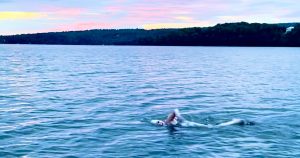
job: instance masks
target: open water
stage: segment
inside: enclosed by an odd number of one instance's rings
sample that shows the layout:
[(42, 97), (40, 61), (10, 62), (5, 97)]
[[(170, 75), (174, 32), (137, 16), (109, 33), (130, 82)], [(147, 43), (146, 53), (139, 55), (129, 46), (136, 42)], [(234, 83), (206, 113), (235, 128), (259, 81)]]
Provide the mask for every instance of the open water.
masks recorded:
[[(147, 47), (115, 46), (54, 46), (32, 45), (0, 45), (0, 157), (20, 157), (25, 158), (48, 157), (81, 158), (108, 157), (213, 157), (300, 157), (300, 48), (277, 48), (219, 47)], [(177, 128), (173, 130), (163, 127), (157, 127), (150, 124), (149, 119), (163, 119), (175, 108), (179, 108), (183, 116), (191, 121), (207, 124), (216, 124), (238, 118), (250, 120), (255, 122), (255, 126), (241, 126), (237, 125), (211, 129), (199, 128)]]

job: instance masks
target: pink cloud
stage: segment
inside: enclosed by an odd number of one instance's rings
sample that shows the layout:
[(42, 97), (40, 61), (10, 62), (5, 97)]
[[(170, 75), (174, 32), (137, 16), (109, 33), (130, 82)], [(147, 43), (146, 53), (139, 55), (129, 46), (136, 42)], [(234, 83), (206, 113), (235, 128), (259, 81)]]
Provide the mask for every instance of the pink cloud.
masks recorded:
[[(226, 5), (214, 5), (214, 7), (210, 6), (212, 2), (205, 0), (208, 3), (202, 3), (191, 1), (193, 2), (185, 2), (177, 0), (172, 1), (172, 3), (164, 1), (152, 0), (154, 1), (145, 0), (135, 3), (126, 4), (127, 0), (117, 0), (121, 3), (115, 3), (101, 8), (94, 14), (89, 10), (81, 8), (73, 8), (51, 7), (52, 6), (45, 7), (46, 12), (50, 15), (49, 18), (60, 20), (55, 22), (57, 26), (48, 30), (49, 31), (60, 31), (81, 30), (111, 28), (137, 28), (135, 27), (144, 28), (155, 28), (160, 26), (169, 27), (201, 26), (206, 26), (212, 24), (204, 18), (201, 20), (202, 17), (206, 17), (208, 11), (212, 11), (219, 12), (227, 7)], [(68, 21), (60, 21), (64, 19)], [(219, 0), (210, 0), (215, 1)]]
[(75, 17), (81, 15), (85, 10), (81, 8), (68, 8), (70, 9), (57, 10), (53, 12), (52, 13), (58, 16), (63, 17)]
[[(206, 17), (211, 16), (208, 12), (215, 12), (216, 15), (229, 7), (225, 4), (215, 5), (211, 5), (212, 2), (208, 1), (205, 3), (198, 3), (192, 0), (192, 2), (186, 2), (177, 0), (173, 0), (171, 4), (169, 1), (147, 0), (143, 0), (139, 3), (128, 5), (119, 5), (109, 6), (104, 9), (107, 12), (111, 14), (122, 15), (117, 17), (117, 20), (122, 20), (127, 21), (133, 24), (140, 26), (146, 23), (174, 23), (179, 22), (177, 23), (186, 22), (188, 18), (190, 22), (197, 23), (201, 23), (203, 18), (207, 21)], [(215, 2), (219, 0), (211, 0)], [(184, 18), (177, 18), (179, 17), (186, 17)]]
[(52, 18), (55, 19), (60, 19), (76, 17), (81, 15), (85, 13), (86, 11), (86, 9), (82, 8), (72, 8), (56, 7), (50, 6), (46, 6), (44, 7), (42, 12), (44, 12)]
[(121, 24), (106, 23), (102, 22), (97, 22), (89, 21), (91, 22), (87, 22), (69, 23), (65, 24), (57, 26), (57, 27), (47, 30), (46, 32), (54, 32), (69, 31), (73, 31), (88, 30), (93, 29), (110, 28), (115, 28), (119, 26), (121, 26)]
[[(158, 26), (172, 27), (195, 26), (205, 26), (209, 25), (209, 22), (202, 20), (203, 21), (197, 20), (197, 15), (196, 18), (194, 12), (198, 12), (198, 8), (201, 6), (191, 5), (181, 5), (180, 3), (176, 3), (172, 5), (168, 5), (165, 3), (158, 5), (150, 3), (147, 4), (143, 3), (136, 3), (138, 4), (126, 5), (113, 5), (102, 8), (102, 14), (98, 14), (97, 21), (93, 20), (96, 19), (89, 16), (85, 19), (76, 20), (77, 22), (66, 23), (60, 24), (56, 27), (49, 30), (50, 31), (61, 31), (80, 30), (112, 28), (136, 28), (134, 27), (144, 28), (147, 26), (156, 28)], [(67, 9), (57, 8), (51, 8), (47, 10), (61, 17), (67, 18), (77, 16), (87, 15), (86, 10), (78, 8), (71, 8)], [(203, 8), (202, 11), (205, 9), (207, 8)]]

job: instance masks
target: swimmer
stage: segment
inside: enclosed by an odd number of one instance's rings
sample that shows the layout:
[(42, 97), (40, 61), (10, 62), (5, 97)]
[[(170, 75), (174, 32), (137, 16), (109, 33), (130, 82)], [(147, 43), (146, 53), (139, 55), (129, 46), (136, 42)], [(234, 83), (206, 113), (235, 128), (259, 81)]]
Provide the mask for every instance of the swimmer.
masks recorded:
[(166, 120), (151, 120), (151, 123), (156, 125), (163, 126), (175, 126), (179, 124), (179, 122), (182, 122), (183, 121), (183, 117), (182, 119), (179, 113), (179, 111), (180, 110), (176, 109), (171, 113), (169, 114)]
[(206, 125), (207, 124), (202, 124), (194, 122), (188, 121), (181, 116), (178, 109), (176, 109), (171, 113), (169, 114), (166, 120), (151, 120), (151, 123), (155, 125), (162, 126), (170, 126), (175, 127), (173, 126), (191, 127), (202, 127), (206, 128), (221, 127), (232, 125), (254, 125), (254, 122), (252, 122), (240, 119), (232, 119), (231, 121), (219, 124), (214, 126), (210, 124)]
[(176, 109), (170, 114), (169, 114), (166, 120), (151, 120), (151, 123), (155, 125), (164, 126), (174, 126), (191, 127), (203, 127), (210, 128), (213, 126), (211, 125), (207, 125), (194, 122), (188, 121), (181, 116), (178, 109)]

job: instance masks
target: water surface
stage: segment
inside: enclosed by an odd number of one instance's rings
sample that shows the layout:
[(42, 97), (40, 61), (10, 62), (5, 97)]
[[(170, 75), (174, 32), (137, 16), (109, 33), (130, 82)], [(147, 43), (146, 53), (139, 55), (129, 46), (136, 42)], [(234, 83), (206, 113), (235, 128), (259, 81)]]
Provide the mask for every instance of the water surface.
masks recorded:
[[(196, 47), (137, 47), (93, 46), (53, 46), (31, 45), (0, 45), (0, 157), (147, 157), (300, 157), (300, 52), (299, 48)], [(149, 124), (149, 119), (163, 119), (175, 108), (179, 108), (184, 117), (194, 122), (215, 124), (237, 118), (248, 119), (256, 122), (256, 126), (232, 126), (214, 129), (188, 128), (179, 128), (175, 131), (171, 131), (163, 127), (156, 127)]]

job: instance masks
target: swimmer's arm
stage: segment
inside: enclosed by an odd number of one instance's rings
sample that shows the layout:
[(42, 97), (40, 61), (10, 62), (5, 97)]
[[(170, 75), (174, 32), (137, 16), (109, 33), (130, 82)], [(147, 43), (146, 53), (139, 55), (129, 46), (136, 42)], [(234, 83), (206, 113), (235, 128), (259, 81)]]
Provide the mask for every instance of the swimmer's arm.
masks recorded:
[(165, 121), (166, 124), (170, 124), (175, 118), (176, 116), (175, 112), (173, 112), (170, 114), (169, 115)]
[(178, 119), (178, 120), (182, 122), (185, 121), (185, 118), (182, 117), (178, 109), (175, 109), (174, 111), (175, 115)]

